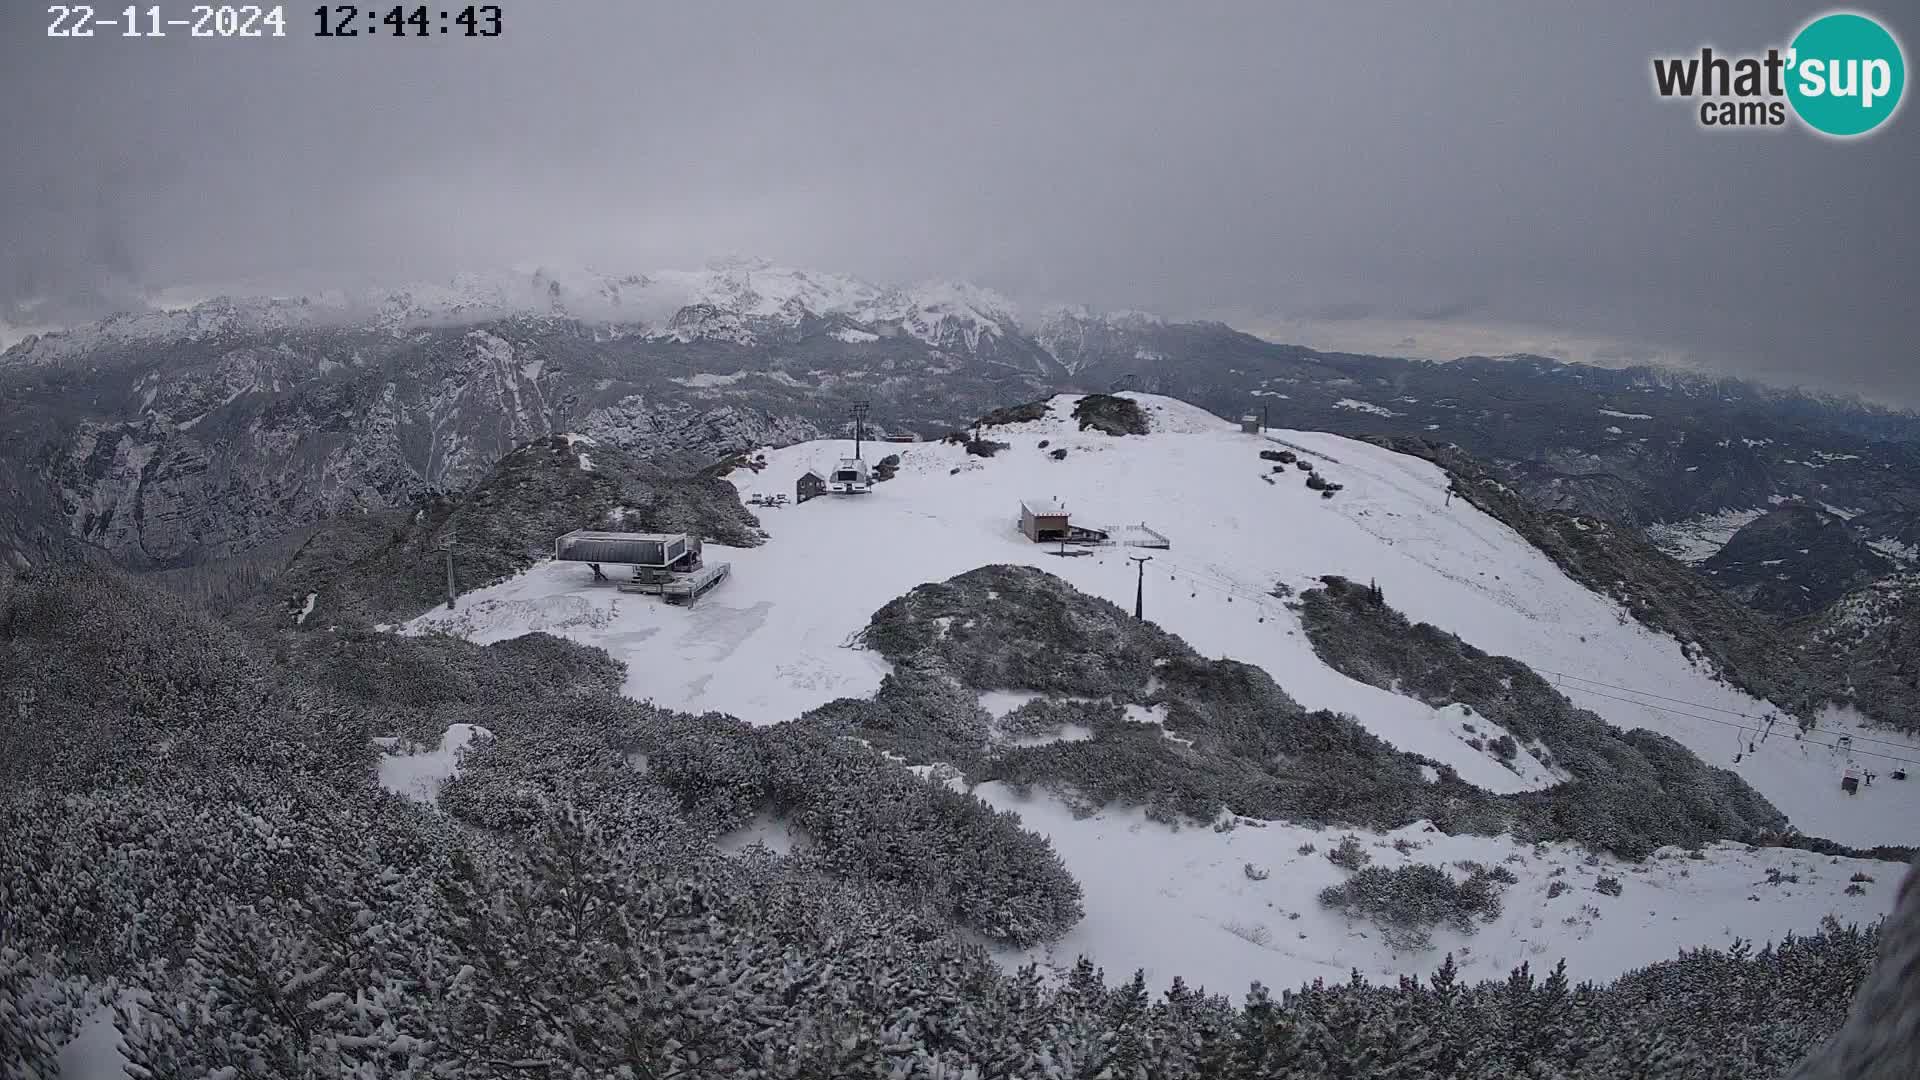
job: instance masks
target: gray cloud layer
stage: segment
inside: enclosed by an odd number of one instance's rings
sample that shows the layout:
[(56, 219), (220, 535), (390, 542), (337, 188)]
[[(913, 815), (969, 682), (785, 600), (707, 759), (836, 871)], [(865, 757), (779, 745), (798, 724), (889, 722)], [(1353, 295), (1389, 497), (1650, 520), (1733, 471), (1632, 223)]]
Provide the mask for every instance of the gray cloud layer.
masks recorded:
[[(625, 270), (690, 262), (738, 250), (887, 280), (965, 276), (1032, 302), (1068, 300), (1316, 329), (1324, 342), (1478, 341), (1502, 328), (1594, 358), (1661, 355), (1920, 402), (1914, 350), (1920, 121), (1910, 106), (1876, 137), (1842, 145), (1799, 131), (1707, 135), (1685, 105), (1654, 99), (1647, 68), (1651, 55), (1781, 45), (1818, 7), (1773, 3), (1649, 6), (1202, 3), (713, 4), (506, 0), (500, 40), (314, 40), (312, 8), (294, 5), (287, 41), (48, 40), (40, 5), (8, 5), (1, 22), (0, 317), (99, 308), (143, 287), (354, 272), (390, 279), (553, 255)], [(1920, 35), (1920, 17), (1889, 11), (1892, 28)]]

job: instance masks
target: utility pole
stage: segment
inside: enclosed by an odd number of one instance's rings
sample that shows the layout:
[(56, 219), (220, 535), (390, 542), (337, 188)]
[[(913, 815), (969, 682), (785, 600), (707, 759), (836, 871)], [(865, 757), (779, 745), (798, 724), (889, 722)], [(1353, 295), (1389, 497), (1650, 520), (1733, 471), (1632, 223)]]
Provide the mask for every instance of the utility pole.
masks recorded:
[(446, 555), (447, 610), (454, 610), (456, 593), (455, 583), (453, 554), (454, 536), (450, 533), (445, 545)]
[(1269, 410), (1269, 405), (1262, 403), (1262, 433), (1271, 428), (1268, 420)]
[(1134, 613), (1136, 620), (1143, 621), (1143, 588), (1145, 563), (1152, 560), (1152, 556), (1145, 556), (1133, 555), (1128, 558), (1135, 562), (1137, 567), (1136, 600)]
[(856, 437), (855, 460), (861, 459), (861, 447), (864, 425), (864, 418), (870, 407), (868, 400), (863, 399), (854, 402), (851, 407), (856, 426)]

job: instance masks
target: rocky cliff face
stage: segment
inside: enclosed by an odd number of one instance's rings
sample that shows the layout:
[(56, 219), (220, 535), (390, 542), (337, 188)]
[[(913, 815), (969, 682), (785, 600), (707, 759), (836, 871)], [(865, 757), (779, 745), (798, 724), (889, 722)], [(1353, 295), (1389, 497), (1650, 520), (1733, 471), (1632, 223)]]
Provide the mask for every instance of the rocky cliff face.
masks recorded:
[[(74, 540), (137, 568), (169, 567), (234, 554), (300, 526), (337, 515), (406, 505), (425, 495), (463, 490), (516, 445), (558, 431), (576, 431), (675, 468), (693, 470), (727, 453), (819, 436), (839, 426), (848, 392), (837, 372), (809, 362), (807, 342), (795, 347), (796, 377), (758, 346), (595, 338), (591, 329), (570, 321), (518, 320), (483, 327), (421, 329), (401, 337), (356, 330), (317, 330), (288, 335), (159, 346), (100, 357), (97, 362), (0, 371), (0, 489), (15, 492), (1, 536), (19, 561), (44, 559)], [(915, 381), (906, 395), (874, 394), (896, 403), (887, 421), (897, 425), (924, 384)], [(702, 377), (701, 368), (724, 368), (731, 374)], [(924, 353), (906, 358), (925, 370)]]
[(478, 482), (459, 494), (427, 497), (404, 509), (338, 517), (320, 525), (271, 575), (268, 583), (238, 609), (242, 617), (267, 626), (326, 626), (400, 621), (423, 612), (444, 596), (448, 544), (459, 590), (468, 592), (515, 574), (552, 553), (553, 538), (579, 528), (678, 532), (735, 546), (755, 546), (763, 540), (756, 520), (741, 503), (737, 490), (712, 468), (693, 474), (675, 473), (581, 434), (567, 433), (532, 439), (503, 456)]

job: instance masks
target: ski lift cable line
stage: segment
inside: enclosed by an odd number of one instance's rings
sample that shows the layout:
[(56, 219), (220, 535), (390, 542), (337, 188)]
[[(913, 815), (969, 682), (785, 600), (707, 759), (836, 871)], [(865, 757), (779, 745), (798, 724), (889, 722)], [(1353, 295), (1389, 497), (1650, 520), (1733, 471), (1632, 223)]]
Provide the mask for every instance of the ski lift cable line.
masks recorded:
[[(1612, 684), (1584, 677), (1542, 668), (1536, 669), (1539, 673), (1652, 698), (1672, 703), (1741, 717), (1758, 722), (1765, 722), (1769, 717), (1671, 697), (1647, 691)], [(1845, 736), (1857, 742), (1869, 742), (1910, 751), (1916, 749), (1911, 743), (1877, 738), (1863, 735)]]
[[(1538, 673), (1660, 701), (1706, 710), (1740, 718), (1749, 723), (1741, 723), (1688, 712), (1644, 701), (1602, 693), (1586, 686), (1560, 685), (1560, 689), (1584, 692), (1595, 696), (1726, 726), (1744, 731), (1761, 727), (1772, 717), (1681, 699), (1544, 668), (1536, 668)], [(1228, 596), (1235, 596), (1272, 611), (1285, 608), (1267, 594), (1262, 594), (1213, 574), (1169, 563), (1168, 573), (1185, 579), (1193, 587)], [(1802, 735), (1801, 742), (1827, 748), (1887, 759), (1905, 764), (1920, 764), (1920, 760), (1867, 750), (1854, 750), (1852, 743), (1865, 742), (1910, 752), (1916, 750), (1912, 744), (1860, 735), (1838, 736), (1849, 740), (1849, 746)]]
[[(1558, 688), (1733, 728), (1740, 732), (1757, 729), (1768, 717), (1677, 699), (1546, 669), (1534, 669), (1540, 673), (1592, 684), (1677, 704), (1693, 706), (1742, 718), (1751, 724), (1702, 715), (1645, 701), (1604, 693), (1585, 686), (1563, 685)], [(1191, 586), (1221, 595), (1238, 596), (1265, 608), (1282, 608), (1270, 596), (1228, 584), (1217, 584), (1221, 579), (1171, 564), (1167, 568), (1170, 574), (1186, 579)], [(1907, 765), (1920, 765), (1920, 760), (1868, 750), (1858, 750), (1851, 746), (1803, 736), (1796, 742), (1857, 755), (1879, 758)], [(1877, 743), (1905, 750), (1912, 750), (1911, 745), (1863, 736), (1840, 736), (1851, 740)]]
[(1542, 668), (1535, 669), (1540, 674), (1587, 683), (1593, 685), (1654, 698), (1672, 703), (1741, 717), (1752, 720), (1765, 721), (1767, 717), (1739, 710), (1676, 698), (1631, 687), (1621, 686), (1569, 673)]
[[(1646, 708), (1730, 727), (1745, 729), (1748, 725), (1701, 715), (1599, 692), (1582, 687), (1573, 686), (1565, 688), (1594, 696), (1636, 705)], [(1868, 756), (1886, 759), (1908, 765), (1920, 765), (1920, 760), (1900, 757), (1875, 751), (1860, 750), (1803, 736), (1798, 742), (1849, 753), (1858, 756)]]
[(1558, 678), (1571, 678), (1576, 682), (1591, 682), (1596, 686), (1604, 686), (1609, 690), (1623, 690), (1629, 694), (1639, 694), (1645, 698), (1658, 698), (1662, 701), (1671, 701), (1676, 705), (1685, 705), (1691, 709), (1706, 709), (1712, 713), (1725, 713), (1731, 717), (1744, 717), (1750, 721), (1766, 721), (1767, 717), (1718, 705), (1710, 705), (1704, 701), (1689, 701), (1682, 698), (1668, 698), (1667, 694), (1656, 694), (1650, 690), (1637, 690), (1631, 686), (1620, 686), (1583, 675), (1573, 675), (1567, 671), (1550, 671), (1544, 667), (1533, 669), (1542, 675), (1552, 675)]

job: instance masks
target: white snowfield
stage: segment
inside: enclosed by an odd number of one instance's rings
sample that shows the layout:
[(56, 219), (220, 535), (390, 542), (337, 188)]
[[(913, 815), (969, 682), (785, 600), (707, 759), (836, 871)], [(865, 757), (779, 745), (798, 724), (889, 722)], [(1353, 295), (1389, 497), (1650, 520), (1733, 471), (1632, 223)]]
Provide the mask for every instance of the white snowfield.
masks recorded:
[[(1870, 924), (1890, 909), (1905, 868), (1899, 864), (1822, 857), (1803, 851), (1716, 844), (1695, 861), (1678, 849), (1664, 849), (1639, 865), (1606, 859), (1588, 866), (1586, 853), (1571, 844), (1521, 845), (1508, 838), (1449, 836), (1417, 824), (1389, 834), (1359, 833), (1375, 865), (1391, 868), (1416, 862), (1443, 865), (1460, 881), (1459, 860), (1505, 866), (1519, 881), (1506, 889), (1501, 914), (1469, 936), (1444, 927), (1434, 930), (1432, 950), (1397, 953), (1382, 940), (1380, 928), (1321, 907), (1316, 895), (1350, 876), (1325, 858), (1346, 833), (1281, 823), (1242, 826), (1221, 834), (1205, 827), (1174, 830), (1146, 821), (1143, 811), (1110, 810), (1081, 822), (1054, 798), (1018, 799), (999, 784), (985, 784), (975, 792), (1001, 808), (1019, 811), (1027, 827), (1049, 837), (1085, 890), (1087, 916), (1059, 941), (1004, 959), (1064, 967), (1086, 954), (1116, 979), (1145, 968), (1151, 985), (1163, 987), (1175, 976), (1237, 998), (1255, 980), (1280, 989), (1313, 979), (1344, 980), (1354, 967), (1377, 982), (1403, 974), (1428, 976), (1448, 951), (1471, 979), (1499, 979), (1524, 960), (1540, 973), (1564, 957), (1575, 979), (1605, 980), (1698, 946), (1726, 947), (1737, 937), (1760, 943), (1817, 929), (1828, 913), (1845, 923)], [(1619, 897), (1595, 891), (1603, 875), (1618, 879)], [(1870, 875), (1859, 896), (1845, 893), (1855, 873)], [(1559, 896), (1547, 895), (1557, 881), (1566, 887)], [(1268, 875), (1254, 881), (1247, 865)]]
[[(1856, 761), (1885, 778), (1895, 763), (1872, 752), (1920, 761), (1920, 747), (1883, 730), (1821, 730), (1799, 743), (1785, 720), (1763, 744), (1754, 718), (1774, 712), (1686, 659), (1678, 642), (1637, 625), (1615, 603), (1578, 585), (1511, 530), (1447, 493), (1447, 477), (1430, 463), (1322, 432), (1270, 431), (1262, 438), (1175, 399), (1129, 394), (1149, 412), (1153, 435), (1117, 437), (1076, 429), (1072, 395), (1054, 398), (1048, 420), (990, 428), (986, 436), (1012, 445), (988, 460), (943, 443), (868, 446), (866, 456), (901, 455), (899, 475), (870, 492), (759, 512), (770, 542), (752, 550), (711, 548), (709, 557), (732, 562), (732, 578), (689, 610), (591, 585), (586, 567), (549, 562), (407, 624), (412, 633), (438, 627), (487, 643), (538, 629), (604, 648), (628, 665), (627, 694), (673, 708), (726, 711), (756, 724), (780, 723), (837, 697), (871, 695), (888, 668), (875, 653), (849, 646), (875, 610), (912, 587), (994, 563), (1032, 564), (1130, 609), (1137, 573), (1127, 554), (1146, 554), (1144, 614), (1204, 654), (1258, 664), (1304, 706), (1345, 711), (1392, 745), (1451, 764), (1465, 780), (1499, 793), (1544, 787), (1559, 779), (1527, 751), (1511, 770), (1465, 742), (1500, 734), (1488, 720), (1360, 684), (1323, 665), (1273, 587), (1312, 588), (1325, 573), (1379, 584), (1389, 605), (1492, 653), (1517, 657), (1613, 724), (1665, 732), (1714, 764), (1736, 769), (1806, 832), (1855, 845), (1920, 842), (1920, 782), (1881, 779), (1852, 798), (1839, 790), (1845, 755), (1819, 745), (1853, 733)], [(1112, 972), (1142, 967), (1237, 992), (1255, 978), (1279, 986), (1348, 970), (1427, 972), (1441, 954), (1395, 957), (1374, 931), (1319, 912), (1312, 896), (1342, 875), (1321, 857), (1294, 858), (1309, 832), (1289, 825), (1171, 831), (1124, 810), (1077, 821), (1054, 799), (1020, 800), (987, 784), (979, 793), (1049, 835), (1087, 889), (1088, 919), (1053, 951), (1064, 961), (1085, 950)], [(1897, 866), (1829, 862), (1802, 852), (1716, 851), (1708, 862), (1680, 860), (1620, 870), (1625, 896), (1545, 899), (1547, 867), (1578, 863), (1582, 855), (1558, 845), (1518, 867), (1503, 921), (1470, 939), (1488, 974), (1521, 959), (1568, 959), (1578, 977), (1601, 978), (1736, 934), (1765, 938), (1815, 929), (1825, 913), (1860, 922), (1887, 910)], [(1062, 558), (1018, 532), (1019, 501), (1042, 495), (1063, 501), (1077, 525), (1145, 524), (1170, 538), (1171, 549), (1105, 548), (1086, 558)], [(823, 441), (764, 451), (765, 469), (731, 474), (742, 495), (789, 493), (802, 472), (829, 468), (849, 444)], [(1421, 861), (1499, 861), (1516, 849), (1510, 841), (1428, 835)], [(1291, 464), (1278, 473), (1256, 453), (1291, 446), (1344, 489), (1324, 500)], [(1768, 867), (1797, 861), (1819, 867), (1819, 884), (1754, 887)], [(1607, 916), (1578, 933), (1562, 921), (1590, 901)], [(1882, 878), (1857, 897), (1842, 894), (1854, 869)], [(1243, 874), (1249, 860), (1273, 869), (1265, 882)], [(1734, 765), (1737, 743), (1757, 745)]]
[(379, 780), (382, 786), (395, 793), (420, 802), (434, 802), (441, 785), (458, 774), (462, 760), (470, 744), (492, 738), (492, 733), (486, 728), (471, 724), (459, 723), (450, 726), (443, 735), (437, 749), (414, 746), (401, 747), (395, 738), (388, 737), (375, 740), (385, 751), (377, 763)]

